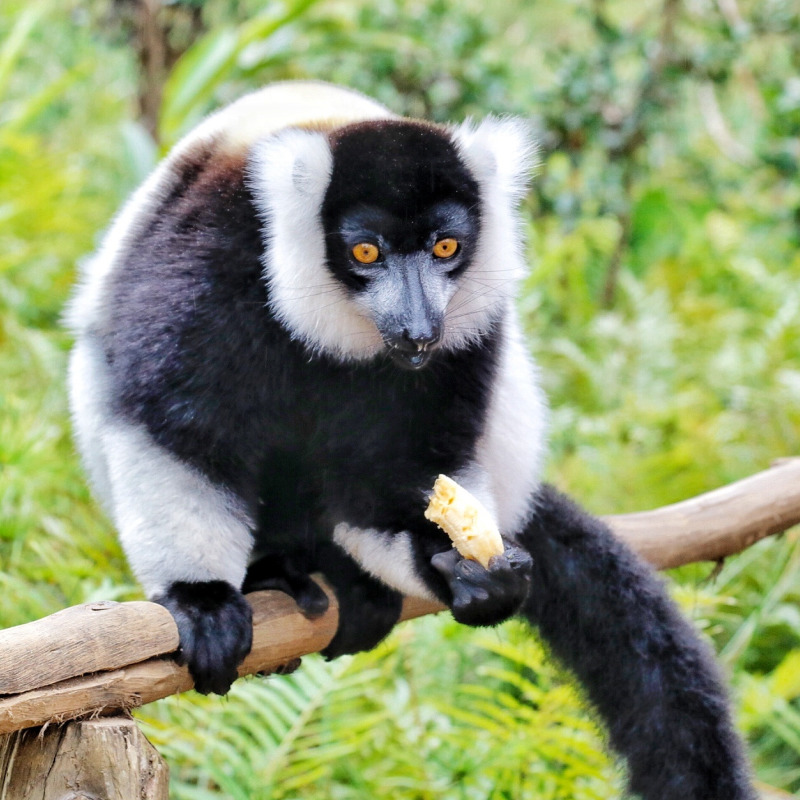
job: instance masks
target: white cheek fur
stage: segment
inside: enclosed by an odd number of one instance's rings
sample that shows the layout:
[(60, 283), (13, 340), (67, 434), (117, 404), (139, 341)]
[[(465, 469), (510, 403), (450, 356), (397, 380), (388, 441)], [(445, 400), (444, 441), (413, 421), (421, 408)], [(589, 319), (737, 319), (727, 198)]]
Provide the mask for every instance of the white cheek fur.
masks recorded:
[(345, 360), (369, 358), (382, 350), (382, 340), (374, 324), (327, 269), (324, 236), (320, 212), (332, 168), (332, 156), (326, 137), (321, 133), (299, 130), (287, 130), (255, 147), (250, 166), (250, 181), (266, 222), (264, 273), (269, 286), (271, 309), (289, 331), (313, 350), (321, 350)]
[[(250, 163), (250, 181), (266, 222), (264, 267), (271, 294), (271, 308), (290, 333), (313, 350), (324, 352), (343, 360), (371, 358), (384, 348), (367, 301), (352, 297), (326, 268), (324, 234), (319, 214), (331, 174), (332, 156), (325, 135), (307, 130), (285, 130), (255, 146)], [(524, 124), (514, 120), (489, 119), (476, 126), (466, 122), (449, 133), (479, 184), (482, 198), (482, 231), (473, 263), (460, 279), (447, 306), (442, 347), (453, 350), (465, 347), (487, 334), (516, 293), (518, 280), (526, 273), (521, 226), (516, 207), (526, 185), (533, 149)]]
[(446, 318), (447, 333), (445, 343), (452, 348), (462, 347), (478, 339), (490, 329), (493, 321), (509, 307), (516, 294), (518, 282), (527, 272), (523, 251), (524, 239), (517, 205), (524, 194), (533, 164), (535, 150), (525, 123), (515, 119), (499, 119), (490, 117), (475, 125), (470, 120), (451, 130), (451, 135), (463, 159), (479, 184), (481, 195), (481, 234), (473, 263), (464, 275), (455, 294), (449, 303)]

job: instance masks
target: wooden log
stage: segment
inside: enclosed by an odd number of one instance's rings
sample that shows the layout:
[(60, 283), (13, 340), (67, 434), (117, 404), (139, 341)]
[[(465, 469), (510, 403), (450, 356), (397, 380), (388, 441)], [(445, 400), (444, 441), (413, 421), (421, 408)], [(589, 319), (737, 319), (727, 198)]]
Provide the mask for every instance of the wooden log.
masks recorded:
[[(649, 512), (608, 518), (615, 531), (633, 547), (658, 566), (673, 566), (701, 559), (718, 560), (746, 548), (757, 539), (800, 523), (800, 459), (790, 459), (763, 473), (683, 503)], [(139, 636), (156, 620), (164, 621), (162, 607), (142, 602), (137, 610), (137, 629), (126, 627), (105, 630), (105, 639), (84, 631), (99, 648), (104, 640), (113, 649), (117, 638), (125, 639), (141, 662), (95, 673), (104, 662), (102, 653), (94, 650), (86, 660), (79, 651), (69, 650), (70, 662), (45, 675), (46, 684), (34, 685), (14, 677), (15, 685), (29, 688), (0, 698), (0, 733), (120, 708), (129, 709), (192, 687), (189, 671), (164, 656), (142, 660), (144, 653), (137, 645)], [(291, 599), (279, 592), (261, 592), (247, 596), (254, 610), (254, 645), (239, 674), (275, 671), (327, 646), (336, 628), (338, 612), (334, 596), (328, 591), (331, 607), (327, 613), (313, 622), (300, 615)], [(0, 633), (0, 677), (17, 672), (30, 656), (24, 644), (32, 639), (14, 628)], [(61, 636), (60, 623), (52, 623), (57, 614), (34, 623), (39, 652), (57, 651)], [(442, 609), (438, 604), (408, 598), (404, 604), (404, 620)], [(87, 627), (103, 617), (85, 609), (81, 612)], [(175, 649), (175, 631), (164, 639), (163, 655)], [(51, 677), (67, 673), (78, 676), (56, 682)], [(704, 521), (702, 531), (695, 521), (695, 514)], [(673, 547), (673, 539), (682, 540), (681, 548)]]
[(13, 800), (168, 800), (168, 767), (131, 718), (127, 716), (76, 721), (62, 726), (50, 726), (45, 729), (32, 728), (0, 737), (0, 799)]
[[(161, 698), (192, 689), (193, 683), (187, 668), (179, 665), (171, 658), (155, 658), (119, 669), (68, 679), (52, 685), (0, 698), (0, 734), (44, 724), (49, 721), (58, 722), (117, 709), (132, 709)], [(301, 656), (322, 650), (332, 639), (338, 623), (338, 607), (333, 593), (323, 584), (330, 601), (330, 608), (322, 617), (312, 621), (299, 614), (293, 601), (286, 595), (279, 592), (259, 592), (248, 595), (254, 614), (254, 640), (252, 650), (239, 669), (239, 675), (279, 672), (292, 667)], [(402, 619), (409, 619), (443, 609), (442, 605), (408, 597), (404, 604)], [(131, 636), (132, 631), (116, 633)]]
[[(157, 605), (144, 602), (115, 603), (111, 602), (97, 602), (67, 608), (43, 619), (2, 632), (2, 646), (7, 656), (0, 659), (0, 695), (17, 693), (56, 682), (76, 675), (121, 667), (177, 649), (179, 641), (175, 623), (165, 607), (160, 612)], [(135, 636), (126, 636), (125, 632), (136, 632)]]

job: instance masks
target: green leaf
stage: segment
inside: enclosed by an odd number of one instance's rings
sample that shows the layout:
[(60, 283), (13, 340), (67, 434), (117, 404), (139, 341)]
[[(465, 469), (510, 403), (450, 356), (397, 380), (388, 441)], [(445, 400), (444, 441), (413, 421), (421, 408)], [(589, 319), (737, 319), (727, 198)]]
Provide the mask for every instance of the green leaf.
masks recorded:
[(320, 0), (296, 0), (283, 11), (271, 11), (235, 28), (229, 27), (209, 32), (188, 49), (179, 60), (165, 85), (159, 124), (159, 133), (163, 146), (170, 146), (197, 121), (208, 110), (215, 91), (222, 82), (230, 77), (236, 68), (238, 60), (245, 48), (255, 41), (268, 38), (303, 14)]
[(20, 57), (24, 52), (26, 43), (36, 26), (49, 8), (50, 2), (41, 2), (30, 5), (18, 16), (12, 29), (0, 48), (0, 98), (5, 93), (15, 67)]
[(165, 84), (159, 126), (160, 137), (165, 146), (170, 146), (178, 139), (180, 134), (190, 127), (205, 110), (213, 91), (228, 73), (235, 62), (240, 46), (240, 32), (233, 28), (225, 28), (207, 34), (184, 53)]

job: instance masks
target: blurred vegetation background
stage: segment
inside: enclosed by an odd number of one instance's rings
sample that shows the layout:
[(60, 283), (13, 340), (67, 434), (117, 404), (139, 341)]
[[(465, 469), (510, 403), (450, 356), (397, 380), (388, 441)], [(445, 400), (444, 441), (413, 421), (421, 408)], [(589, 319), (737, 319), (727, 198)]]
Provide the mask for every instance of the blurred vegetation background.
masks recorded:
[[(64, 384), (68, 338), (58, 322), (80, 262), (89, 256), (116, 209), (172, 143), (210, 110), (269, 80), (320, 77), (359, 88), (403, 113), (456, 122), (468, 114), (515, 113), (532, 120), (541, 145), (541, 163), (527, 205), (532, 270), (519, 305), (554, 408), (549, 478), (599, 513), (644, 509), (680, 499), (767, 467), (771, 459), (800, 452), (800, 11), (794, 0), (510, 0), (491, 9), (479, 0), (62, 0), (3, 0), (0, 27), (0, 627), (18, 624), (85, 600), (139, 597), (110, 525), (91, 500), (70, 439)], [(241, 680), (226, 700), (188, 695), (153, 704), (138, 715), (171, 766), (174, 798), (567, 798), (579, 800), (620, 796), (619, 767), (604, 754), (602, 736), (572, 683), (515, 622), (490, 632), (461, 629), (444, 616), (404, 625), (376, 652), (328, 664), (311, 657), (293, 677)], [(800, 789), (800, 548), (792, 531), (728, 561), (717, 575), (701, 564), (670, 575), (676, 596), (719, 653), (731, 685), (759, 779), (792, 792)]]

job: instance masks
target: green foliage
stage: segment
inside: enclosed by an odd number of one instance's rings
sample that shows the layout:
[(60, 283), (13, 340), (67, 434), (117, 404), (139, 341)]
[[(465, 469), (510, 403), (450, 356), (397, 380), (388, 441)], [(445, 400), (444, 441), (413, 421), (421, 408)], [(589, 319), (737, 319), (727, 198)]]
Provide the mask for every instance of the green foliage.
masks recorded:
[[(138, 88), (131, 27), (119, 22), (123, 4), (5, 0), (0, 13), (0, 583), (0, 626), (15, 624), (88, 599), (138, 596), (110, 527), (90, 499), (69, 438), (64, 386), (68, 340), (58, 321), (77, 270), (125, 196), (154, 164), (158, 154), (211, 108), (271, 79), (317, 77), (353, 85), (407, 114), (443, 119), (508, 111), (537, 116), (542, 162), (529, 202), (532, 272), (519, 305), (553, 405), (551, 478), (599, 512), (651, 508), (730, 481), (800, 450), (800, 185), (797, 174), (800, 117), (798, 13), (795, 3), (741, 0), (737, 3), (517, 2), (490, 11), (476, 0), (396, 0), (174, 3), (167, 10), (199, 12), (202, 24), (171, 29), (172, 43), (181, 56), (166, 79), (157, 146), (134, 116)], [(140, 713), (150, 735), (171, 762), (175, 798), (357, 797), (460, 798), (607, 798), (621, 783), (579, 698), (535, 642), (516, 625), (476, 634), (443, 617), (404, 626), (379, 651), (328, 665), (312, 657), (295, 676), (239, 682), (226, 700), (188, 695), (150, 706)], [(729, 562), (711, 584), (703, 565), (678, 570), (675, 594), (721, 655), (730, 674), (758, 774), (771, 784), (800, 791), (800, 559), (796, 534), (761, 544)]]
[[(288, 677), (239, 681), (221, 706), (219, 700), (172, 698), (139, 713), (148, 736), (179, 770), (173, 773), (172, 795), (177, 798), (225, 797), (258, 800), (269, 798), (373, 798), (389, 792), (398, 799), (544, 797), (556, 800), (606, 800), (618, 777), (602, 751), (597, 729), (585, 716), (578, 698), (522, 624), (506, 624), (500, 631), (476, 635), (463, 642), (466, 652), (457, 654), (437, 646), (443, 637), (459, 637), (451, 619), (428, 619), (396, 633), (375, 652), (327, 663), (310, 656), (301, 670)], [(471, 665), (466, 671), (452, 668), (455, 660)]]
[(497, 113), (511, 109), (507, 88), (509, 71), (490, 21), (480, 14), (480, 4), (449, 1), (403, 3), (381, 0), (358, 4), (339, 2), (321, 4), (316, 0), (298, 0), (288, 3), (270, 5), (266, 11), (241, 24), (214, 27), (192, 44), (180, 58), (165, 85), (158, 135), (166, 149), (216, 104), (229, 100), (255, 85), (275, 79), (317, 77), (358, 88), (404, 114), (443, 121), (492, 108)]
[[(42, 31), (48, 6), (20, 3), (2, 22), (9, 35), (0, 37), (0, 217), (0, 438), (0, 582), (5, 600), (0, 607), (0, 626), (16, 624), (98, 595), (117, 597), (126, 583), (120, 551), (108, 526), (101, 525), (75, 458), (67, 425), (64, 380), (67, 340), (58, 323), (73, 276), (73, 264), (92, 250), (98, 226), (107, 220), (120, 191), (110, 191), (103, 170), (109, 163), (98, 151), (104, 148), (109, 128), (86, 135), (80, 115), (106, 120), (110, 106), (121, 116), (123, 109), (112, 93), (95, 81), (94, 94), (85, 97), (88, 61), (79, 60), (54, 72), (51, 84), (25, 87), (19, 80), (19, 69), (33, 70), (38, 56), (44, 59), (45, 48), (59, 52), (69, 36), (63, 29), (45, 42)], [(63, 96), (83, 99), (73, 118), (55, 101)], [(49, 133), (51, 125), (59, 125), (59, 137)], [(92, 169), (86, 161), (94, 155)]]
[(187, 50), (176, 65), (165, 87), (159, 131), (164, 141), (171, 144), (195, 125), (209, 106), (215, 92), (224, 81), (230, 79), (250, 46), (256, 43), (261, 47), (269, 46), (272, 39), (315, 4), (319, 0), (295, 0), (284, 8), (279, 5), (243, 24), (223, 27), (210, 31)]

